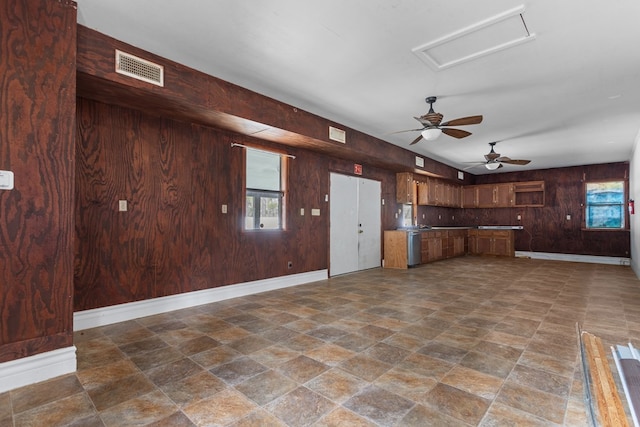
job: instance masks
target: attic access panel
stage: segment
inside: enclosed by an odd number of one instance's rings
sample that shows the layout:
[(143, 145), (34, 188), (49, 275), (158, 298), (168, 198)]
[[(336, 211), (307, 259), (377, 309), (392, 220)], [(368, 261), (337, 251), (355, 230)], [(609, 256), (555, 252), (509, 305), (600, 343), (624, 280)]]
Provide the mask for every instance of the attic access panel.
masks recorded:
[(535, 35), (529, 32), (523, 17), (524, 5), (491, 17), (412, 49), (413, 53), (437, 71), (479, 58), (535, 39)]

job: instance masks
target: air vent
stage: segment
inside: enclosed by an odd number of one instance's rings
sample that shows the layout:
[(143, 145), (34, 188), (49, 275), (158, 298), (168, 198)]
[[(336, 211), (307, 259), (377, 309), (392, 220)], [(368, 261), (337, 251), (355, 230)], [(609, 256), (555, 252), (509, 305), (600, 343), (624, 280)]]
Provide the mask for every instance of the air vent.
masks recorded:
[(162, 66), (121, 51), (116, 50), (116, 72), (140, 80), (160, 86), (164, 86), (164, 70)]

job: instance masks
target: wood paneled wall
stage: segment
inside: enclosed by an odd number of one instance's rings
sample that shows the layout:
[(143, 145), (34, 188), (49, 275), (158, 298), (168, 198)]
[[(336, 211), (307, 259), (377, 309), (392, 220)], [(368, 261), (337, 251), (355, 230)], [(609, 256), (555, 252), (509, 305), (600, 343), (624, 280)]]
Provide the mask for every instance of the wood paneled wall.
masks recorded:
[[(353, 173), (353, 163), (305, 150), (274, 145), (237, 134), (203, 126), (147, 115), (139, 111), (79, 98), (77, 105), (76, 229), (75, 310), (83, 310), (243, 282), (328, 268), (329, 205), (324, 196), (329, 193), (329, 171)], [(289, 188), (287, 202), (287, 230), (282, 232), (246, 232), (242, 230), (244, 194), (244, 149), (230, 146), (232, 142), (272, 147), (297, 156), (289, 162)], [(364, 165), (363, 177), (383, 181), (383, 194), (395, 195), (395, 173)], [(383, 224), (393, 226), (395, 206), (392, 202), (383, 215)], [(118, 212), (118, 200), (128, 200), (128, 212)], [(321, 216), (309, 216), (311, 209), (320, 209)], [(221, 205), (228, 205), (228, 214), (222, 214)], [(293, 261), (293, 268), (288, 270), (287, 261)], [(306, 215), (300, 216), (300, 208), (305, 208)]]
[(74, 115), (75, 106), (76, 6), (73, 1), (31, 0), (27, 1), (9, 0), (0, 3), (0, 169), (14, 171), (15, 189), (0, 192), (0, 363), (72, 345), (73, 221)]
[[(546, 194), (544, 207), (480, 209), (452, 209), (420, 207), (420, 211), (427, 215), (426, 223), (434, 225), (522, 225), (525, 229), (515, 232), (515, 249), (521, 251), (545, 252), (554, 253), (622, 257), (630, 257), (630, 230), (610, 231), (587, 231), (583, 229), (584, 221), (584, 181), (613, 180), (628, 180), (629, 164), (623, 162), (562, 168), (481, 175), (476, 176), (476, 184), (521, 181), (545, 181)], [(566, 215), (571, 215), (571, 220), (566, 219)], [(522, 219), (516, 220), (519, 213)]]

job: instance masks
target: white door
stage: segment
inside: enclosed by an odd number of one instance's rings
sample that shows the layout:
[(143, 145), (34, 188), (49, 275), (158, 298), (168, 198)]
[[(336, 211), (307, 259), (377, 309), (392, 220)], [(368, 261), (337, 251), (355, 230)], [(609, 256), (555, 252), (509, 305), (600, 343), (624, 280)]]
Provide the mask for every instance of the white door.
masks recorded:
[(358, 270), (380, 267), (381, 261), (381, 182), (367, 179), (359, 178), (358, 211), (358, 234), (359, 238), (358, 247)]
[(381, 245), (381, 182), (340, 174), (330, 173), (330, 275), (332, 276), (380, 266), (381, 255), (380, 251)]

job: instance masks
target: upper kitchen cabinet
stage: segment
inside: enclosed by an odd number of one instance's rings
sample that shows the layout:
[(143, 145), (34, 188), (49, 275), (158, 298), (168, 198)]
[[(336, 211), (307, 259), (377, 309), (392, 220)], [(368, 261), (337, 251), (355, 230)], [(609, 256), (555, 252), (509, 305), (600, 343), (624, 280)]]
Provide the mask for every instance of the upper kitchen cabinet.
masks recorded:
[(513, 206), (513, 183), (500, 183), (498, 184), (489, 184), (477, 185), (477, 208), (488, 208), (511, 207)]
[(397, 203), (406, 204), (414, 204), (417, 198), (417, 185), (413, 178), (413, 174), (407, 172), (403, 173), (396, 173), (396, 199)]
[(463, 186), (461, 192), (461, 196), (462, 208), (478, 208), (478, 186), (472, 185), (468, 186)]
[(544, 181), (529, 181), (527, 182), (518, 182), (514, 183), (514, 206), (519, 207), (543, 207), (545, 204), (545, 185)]
[(461, 208), (461, 192), (462, 186), (457, 184), (450, 183), (445, 181), (433, 178), (425, 178), (425, 181), (418, 183), (418, 205), (424, 205), (450, 207)]

